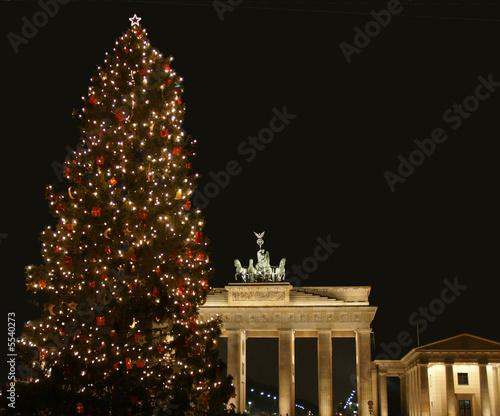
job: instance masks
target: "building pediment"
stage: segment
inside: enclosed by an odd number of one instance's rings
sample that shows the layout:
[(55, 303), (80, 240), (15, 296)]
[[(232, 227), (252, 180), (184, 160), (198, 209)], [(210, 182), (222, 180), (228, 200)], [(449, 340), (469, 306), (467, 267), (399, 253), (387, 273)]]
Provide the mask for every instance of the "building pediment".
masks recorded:
[(437, 351), (500, 351), (500, 343), (494, 341), (468, 334), (463, 334), (432, 343), (414, 349), (418, 352)]

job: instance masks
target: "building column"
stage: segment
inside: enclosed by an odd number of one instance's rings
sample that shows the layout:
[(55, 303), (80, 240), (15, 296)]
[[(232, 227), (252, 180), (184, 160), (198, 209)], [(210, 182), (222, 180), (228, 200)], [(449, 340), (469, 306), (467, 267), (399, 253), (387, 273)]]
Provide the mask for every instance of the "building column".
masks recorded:
[(380, 416), (388, 416), (388, 407), (387, 384), (387, 370), (379, 370), (378, 374), (379, 396)]
[(377, 369), (378, 367), (376, 364), (372, 362), (372, 366), (371, 370), (372, 374), (372, 391), (373, 411), (372, 416), (380, 416), (379, 411), (378, 397), (379, 395), (378, 377), (378, 373)]
[(295, 342), (293, 330), (279, 330), (279, 407), (279, 411), (282, 416), (295, 416)]
[(487, 372), (487, 364), (479, 362), (479, 367), (480, 382), (481, 402), (481, 412), (482, 416), (491, 416), (491, 408), (489, 390)]
[(406, 388), (407, 381), (405, 377), (405, 374), (401, 374), (403, 375), (400, 375), (400, 389), (401, 409), (401, 415), (403, 416), (407, 416), (408, 412), (407, 405), (407, 393)]
[(412, 406), (412, 416), (415, 416), (419, 414), (419, 392), (417, 388), (418, 384), (418, 379), (415, 367), (414, 366), (410, 368), (411, 380), (411, 392), (412, 400), (411, 398)]
[(423, 416), (430, 416), (430, 397), (429, 386), (428, 367), (428, 363), (419, 363), (418, 367), (420, 382), (420, 392), (421, 414)]
[(492, 398), (493, 408), (493, 412), (492, 416), (500, 416), (500, 394), (499, 375), (498, 366), (492, 368), (492, 372), (493, 390), (494, 397)]
[(332, 341), (331, 330), (325, 331), (318, 331), (318, 338), (317, 342), (318, 352), (318, 384), (319, 406), (319, 416), (331, 416), (333, 413), (333, 393), (332, 370)]
[(246, 399), (246, 375), (245, 371), (246, 357), (246, 334), (241, 330), (228, 330), (227, 374), (233, 376), (233, 384), (235, 388), (236, 397), (232, 398), (230, 402), (234, 404), (237, 412), (243, 413), (245, 411)]
[(369, 416), (369, 409), (368, 402), (372, 400), (372, 386), (371, 363), (371, 328), (366, 329), (358, 329), (356, 332), (356, 352), (357, 374), (357, 391), (359, 407), (358, 412), (358, 416)]
[(453, 369), (453, 363), (445, 363), (446, 392), (447, 402), (447, 416), (457, 416), (457, 408), (455, 394), (454, 376)]

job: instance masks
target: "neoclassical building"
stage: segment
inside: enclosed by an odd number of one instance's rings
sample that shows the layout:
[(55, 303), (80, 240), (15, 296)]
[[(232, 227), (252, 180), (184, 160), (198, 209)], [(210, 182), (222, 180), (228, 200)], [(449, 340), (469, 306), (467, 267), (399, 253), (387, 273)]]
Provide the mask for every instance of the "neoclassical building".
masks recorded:
[(222, 336), (228, 338), (227, 367), (228, 374), (232, 375), (236, 393), (234, 403), (238, 412), (244, 412), (246, 401), (246, 340), (251, 337), (273, 337), (279, 339), (279, 411), (282, 416), (295, 416), (295, 339), (301, 337), (317, 337), (319, 410), (321, 416), (331, 416), (334, 412), (332, 370), (332, 337), (350, 337), (355, 339), (356, 349), (358, 400), (360, 404), (359, 416), (369, 416), (373, 401), (371, 349), (371, 323), (375, 315), (377, 308), (369, 304), (370, 287), (301, 287), (295, 288), (287, 282), (268, 282), (266, 283), (240, 283), (230, 284), (224, 288), (214, 288), (207, 297), (206, 303), (200, 308), (199, 317), (203, 322), (221, 315), (223, 321)]
[(372, 372), (374, 383), (374, 390), (378, 392), (375, 397), (375, 408), (380, 409), (379, 416), (388, 416), (390, 412), (387, 401), (387, 377), (399, 377), (401, 382), (401, 415), (408, 416), (500, 416), (500, 343), (467, 334), (463, 334), (416, 348), (400, 360), (377, 360), (373, 362)]

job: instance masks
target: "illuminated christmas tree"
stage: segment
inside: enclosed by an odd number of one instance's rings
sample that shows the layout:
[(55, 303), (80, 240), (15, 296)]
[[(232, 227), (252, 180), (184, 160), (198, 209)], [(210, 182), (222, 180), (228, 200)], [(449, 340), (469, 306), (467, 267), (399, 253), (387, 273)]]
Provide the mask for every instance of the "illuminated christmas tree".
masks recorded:
[(30, 291), (43, 294), (46, 307), (40, 320), (28, 323), (18, 348), (25, 370), (24, 379), (17, 382), (19, 414), (89, 415), (196, 415), (224, 413), (232, 390), (230, 379), (221, 377), (222, 363), (218, 360), (217, 339), (220, 334), (220, 320), (198, 322), (198, 308), (205, 300), (212, 271), (209, 261), (202, 214), (191, 202), (197, 178), (191, 167), (195, 141), (183, 131), (184, 106), (181, 100), (182, 80), (171, 66), (172, 60), (151, 47), (145, 31), (135, 15), (131, 27), (116, 42), (116, 46), (93, 77), (81, 111), (75, 113), (81, 128), (82, 137), (77, 149), (65, 163), (63, 172), (68, 184), (60, 190), (47, 186), (47, 197), (51, 211), (58, 219), (56, 227), (47, 227), (41, 234), (43, 265), (27, 267), (27, 286)]

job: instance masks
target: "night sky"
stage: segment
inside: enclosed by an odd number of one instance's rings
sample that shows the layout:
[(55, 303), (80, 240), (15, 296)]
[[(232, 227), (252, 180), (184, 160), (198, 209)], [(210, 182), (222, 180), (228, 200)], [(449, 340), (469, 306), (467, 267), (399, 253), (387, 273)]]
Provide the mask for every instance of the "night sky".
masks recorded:
[[(0, 250), (3, 317), (11, 310), (17, 315), (17, 336), (25, 320), (38, 318), (40, 308), (28, 303), (23, 269), (28, 264), (41, 264), (39, 234), (47, 224), (54, 224), (44, 197), (46, 183), (60, 184), (54, 167), (63, 162), (69, 148), (75, 148), (80, 137), (71, 111), (82, 106), (81, 99), (106, 51), (112, 52), (115, 40), (131, 25), (128, 18), (137, 12), (154, 48), (175, 58), (171, 66), (184, 78), (185, 130), (198, 140), (198, 156), (192, 165), (202, 176), (199, 189), (207, 199), (202, 203), (216, 276), (211, 284), (219, 288), (234, 280), (234, 258), (246, 264), (258, 249), (253, 231), (266, 231), (263, 248), (269, 251), (273, 266), (284, 256), (296, 286), (372, 286), (370, 303), (379, 307), (373, 325), (375, 344), (372, 357), (400, 358), (417, 345), (417, 323), (421, 345), (465, 332), (500, 342), (498, 281), (499, 277), (498, 176), (500, 92), (500, 15), (495, 7), (484, 2), (476, 5), (431, 6), (425, 2), (366, 2), (358, 6), (341, 2), (261, 2), (246, 0), (218, 14), (212, 2), (185, 1), (162, 5), (151, 2), (73, 2), (61, 6), (27, 42), (12, 46), (10, 32), (22, 36), (22, 27), (43, 9), (35, 2), (2, 2), (2, 110)], [(297, 398), (316, 400), (315, 343), (305, 342), (298, 349)], [(353, 387), (348, 378), (354, 369), (353, 344), (335, 343), (335, 402), (344, 401)], [(248, 375), (277, 387), (277, 371), (262, 379), (262, 369), (277, 366), (277, 339), (274, 346), (256, 342)], [(320, 240), (337, 244), (325, 260), (311, 261)], [(273, 117), (279, 113), (285, 123), (270, 136)], [(385, 27), (375, 24), (374, 13), (390, 9), (396, 14), (379, 13)], [(411, 339), (401, 349), (396, 341), (402, 337)]]

